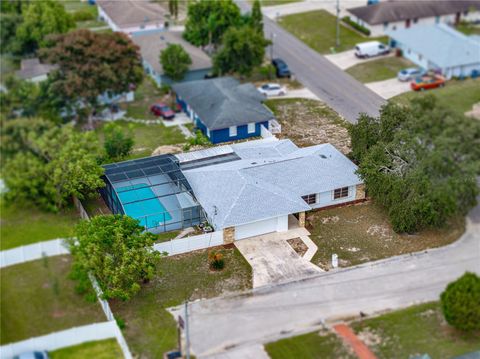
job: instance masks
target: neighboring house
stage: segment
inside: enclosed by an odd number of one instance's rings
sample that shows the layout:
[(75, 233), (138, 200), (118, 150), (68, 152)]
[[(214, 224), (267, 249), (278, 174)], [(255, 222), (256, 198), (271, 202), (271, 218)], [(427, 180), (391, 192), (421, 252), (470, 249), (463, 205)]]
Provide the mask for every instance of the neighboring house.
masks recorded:
[(176, 94), (177, 101), (194, 123), (213, 144), (261, 136), (263, 131), (268, 130), (272, 132), (279, 126), (272, 113), (263, 103), (265, 98), (251, 83), (242, 84), (231, 76), (212, 79), (174, 84), (172, 87)]
[(126, 33), (130, 35), (136, 33), (150, 31), (160, 31), (165, 29), (166, 15), (167, 11), (157, 3), (152, 2), (148, 0), (97, 0), (99, 18), (106, 22), (112, 30)]
[(133, 42), (140, 47), (143, 65), (146, 71), (156, 82), (160, 86), (163, 84), (171, 84), (172, 80), (164, 74), (163, 68), (160, 62), (160, 52), (166, 48), (168, 44), (180, 44), (190, 56), (192, 63), (183, 80), (184, 81), (201, 80), (212, 70), (212, 62), (209, 56), (204, 51), (183, 40), (181, 32), (154, 32), (156, 33), (140, 34), (134, 35), (132, 38)]
[(387, 1), (382, 1), (375, 4), (348, 9), (351, 19), (361, 25), (367, 28), (371, 31), (371, 35), (376, 36), (382, 35), (387, 31), (393, 31), (413, 27), (420, 25), (446, 23), (454, 25), (458, 24), (461, 20), (472, 21), (480, 19), (480, 0), (426, 0), (418, 1), (391, 0)]
[(38, 58), (33, 58), (31, 59), (25, 59), (21, 60), (21, 69), (15, 72), (16, 76), (24, 80), (33, 82), (37, 83), (46, 80), (48, 75), (52, 70), (56, 69), (55, 65), (46, 64), (42, 64)]
[(208, 221), (218, 231), (223, 231), (225, 243), (276, 231), (281, 232), (289, 229), (289, 216), (294, 215), (298, 218), (301, 226), (305, 224), (305, 212), (314, 209), (347, 204), (365, 200), (365, 192), (363, 183), (356, 173), (357, 166), (330, 144), (323, 144), (309, 147), (299, 148), (289, 140), (263, 139), (176, 155), (181, 169), (195, 197), (202, 207)]
[(406, 29), (387, 32), (391, 39), (391, 45), (401, 50), (404, 57), (415, 63), (422, 68), (427, 69), (441, 70), (442, 74), (448, 79), (454, 76), (471, 76), (474, 70), (480, 72), (480, 43), (476, 39), (459, 32), (445, 24), (431, 25), (420, 26), (410, 29)]

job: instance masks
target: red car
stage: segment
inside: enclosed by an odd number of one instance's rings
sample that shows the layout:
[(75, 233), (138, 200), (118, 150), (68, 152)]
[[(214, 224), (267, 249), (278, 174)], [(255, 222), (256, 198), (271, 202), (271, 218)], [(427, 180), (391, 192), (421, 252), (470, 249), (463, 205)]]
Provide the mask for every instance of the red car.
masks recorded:
[(411, 82), (411, 89), (415, 91), (422, 91), (439, 87), (443, 87), (445, 84), (445, 78), (439, 75), (424, 75), (426, 76), (421, 76), (416, 78), (415, 80)]
[(155, 115), (156, 116), (160, 116), (164, 118), (165, 119), (172, 119), (175, 117), (175, 113), (170, 107), (163, 103), (159, 103), (152, 105), (150, 109), (151, 113)]

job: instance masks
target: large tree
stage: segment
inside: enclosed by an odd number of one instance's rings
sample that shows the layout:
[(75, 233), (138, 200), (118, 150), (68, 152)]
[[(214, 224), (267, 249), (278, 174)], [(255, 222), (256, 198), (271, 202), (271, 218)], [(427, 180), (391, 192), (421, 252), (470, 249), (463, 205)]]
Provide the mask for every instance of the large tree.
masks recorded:
[(203, 46), (212, 45), (216, 48), (220, 43), (224, 34), (231, 26), (238, 26), (243, 21), (238, 6), (231, 0), (214, 1), (208, 0), (201, 0), (196, 2), (190, 2), (188, 6), (188, 17), (183, 35), (187, 41), (197, 46)]
[(32, 1), (23, 11), (23, 21), (16, 29), (16, 38), (21, 43), (21, 47), (24, 52), (32, 52), (39, 48), (47, 44), (47, 35), (54, 34), (62, 34), (67, 32), (76, 26), (71, 15), (67, 13), (64, 7), (60, 2), (52, 0), (43, 0), (41, 1)]
[(214, 67), (216, 71), (221, 74), (237, 72), (242, 75), (249, 75), (254, 68), (262, 64), (265, 53), (265, 47), (271, 42), (264, 38), (263, 34), (249, 26), (243, 26), (239, 28), (230, 28), (225, 34), (223, 39), (222, 46), (214, 58)]
[(359, 163), (358, 173), (366, 183), (369, 194), (386, 208), (395, 231), (400, 232), (413, 232), (426, 227), (443, 225), (452, 217), (465, 214), (475, 204), (478, 191), (476, 177), (480, 172), (480, 124), (450, 110), (446, 107), (439, 105), (433, 96), (411, 102), (411, 107), (403, 107), (390, 103), (382, 108), (379, 119), (363, 115), (359, 119), (358, 124), (351, 127), (350, 132), (352, 140), (352, 155)]
[(86, 133), (78, 132), (70, 125), (58, 126), (49, 121), (32, 118), (9, 120), (3, 123), (1, 129), (2, 153), (5, 163), (2, 176), (9, 190), (6, 194), (6, 199), (14, 201), (22, 199), (32, 202), (47, 210), (56, 211), (63, 207), (73, 195), (82, 198), (104, 184), (100, 177), (103, 173), (103, 168), (98, 164), (102, 153), (97, 138), (93, 132)]
[(128, 300), (140, 290), (142, 282), (150, 280), (155, 273), (155, 263), (161, 254), (153, 250), (154, 235), (146, 231), (139, 225), (137, 220), (127, 216), (118, 215), (94, 216), (90, 221), (83, 221), (78, 224), (75, 231), (76, 239), (69, 241), (70, 249), (74, 259), (73, 267), (76, 272), (73, 277), (84, 278), (79, 272), (92, 273), (98, 281), (106, 299), (113, 298)]
[(263, 34), (263, 16), (261, 10), (261, 5), (259, 0), (255, 0), (253, 4), (252, 9), (250, 20), (250, 23), (252, 27), (258, 31)]
[(161, 51), (160, 58), (160, 62), (163, 68), (165, 74), (175, 81), (179, 81), (183, 79), (189, 68), (192, 63), (191, 57), (180, 44), (169, 44), (165, 49)]
[(89, 121), (92, 119), (92, 115), (101, 105), (98, 100), (99, 96), (105, 94), (116, 95), (130, 91), (142, 81), (143, 71), (138, 47), (125, 34), (117, 32), (113, 33), (100, 33), (87, 30), (78, 30), (64, 35), (56, 36), (52, 46), (41, 51), (41, 56), (51, 63), (58, 65), (58, 69), (51, 74), (51, 86), (50, 91), (61, 98), (69, 100), (69, 103), (75, 107), (77, 111), (82, 110), (86, 111)]
[(131, 151), (133, 147), (134, 143), (134, 138), (133, 131), (129, 128), (125, 129), (121, 127), (114, 122), (105, 125), (104, 132), (104, 147), (108, 161), (119, 161), (124, 159)]

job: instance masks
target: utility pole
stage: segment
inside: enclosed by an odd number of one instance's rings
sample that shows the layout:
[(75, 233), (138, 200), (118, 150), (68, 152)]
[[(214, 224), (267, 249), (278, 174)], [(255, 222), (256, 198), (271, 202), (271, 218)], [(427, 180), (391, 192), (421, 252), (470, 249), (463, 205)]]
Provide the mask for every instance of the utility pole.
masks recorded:
[(185, 326), (186, 348), (186, 359), (190, 359), (190, 345), (189, 330), (189, 326), (188, 307), (188, 303), (189, 302), (185, 301)]
[(337, 0), (336, 3), (336, 12), (337, 16), (336, 21), (336, 47), (338, 48), (340, 45), (340, 11), (339, 0)]

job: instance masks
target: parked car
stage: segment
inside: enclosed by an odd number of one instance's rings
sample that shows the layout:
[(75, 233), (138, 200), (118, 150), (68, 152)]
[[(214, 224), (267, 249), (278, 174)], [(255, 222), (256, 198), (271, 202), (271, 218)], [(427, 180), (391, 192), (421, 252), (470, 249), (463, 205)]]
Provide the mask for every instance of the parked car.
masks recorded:
[(390, 50), (389, 46), (377, 41), (369, 41), (371, 42), (360, 43), (355, 46), (355, 55), (359, 58), (366, 58), (389, 54)]
[(445, 79), (443, 76), (437, 75), (426, 75), (418, 77), (413, 81), (411, 83), (411, 89), (415, 91), (423, 91), (429, 89), (435, 88), (442, 87), (445, 85)]
[(170, 107), (163, 103), (159, 103), (152, 105), (150, 109), (151, 113), (155, 115), (156, 116), (160, 116), (164, 118), (165, 119), (172, 119), (175, 117), (175, 113)]
[(14, 359), (49, 359), (48, 353), (45, 351), (34, 351), (30, 352), (26, 352), (21, 354), (14, 357)]
[(425, 73), (423, 69), (419, 68), (408, 68), (402, 70), (398, 72), (397, 77), (399, 81), (406, 82), (404, 81), (409, 81), (423, 75)]
[(272, 65), (275, 67), (276, 71), (276, 76), (280, 78), (286, 77), (289, 78), (291, 77), (291, 73), (289, 69), (287, 64), (281, 59), (279, 58), (277, 58), (272, 60)]
[(268, 97), (273, 96), (280, 96), (284, 95), (288, 92), (287, 91), (285, 87), (275, 83), (268, 83), (258, 87), (258, 91)]

